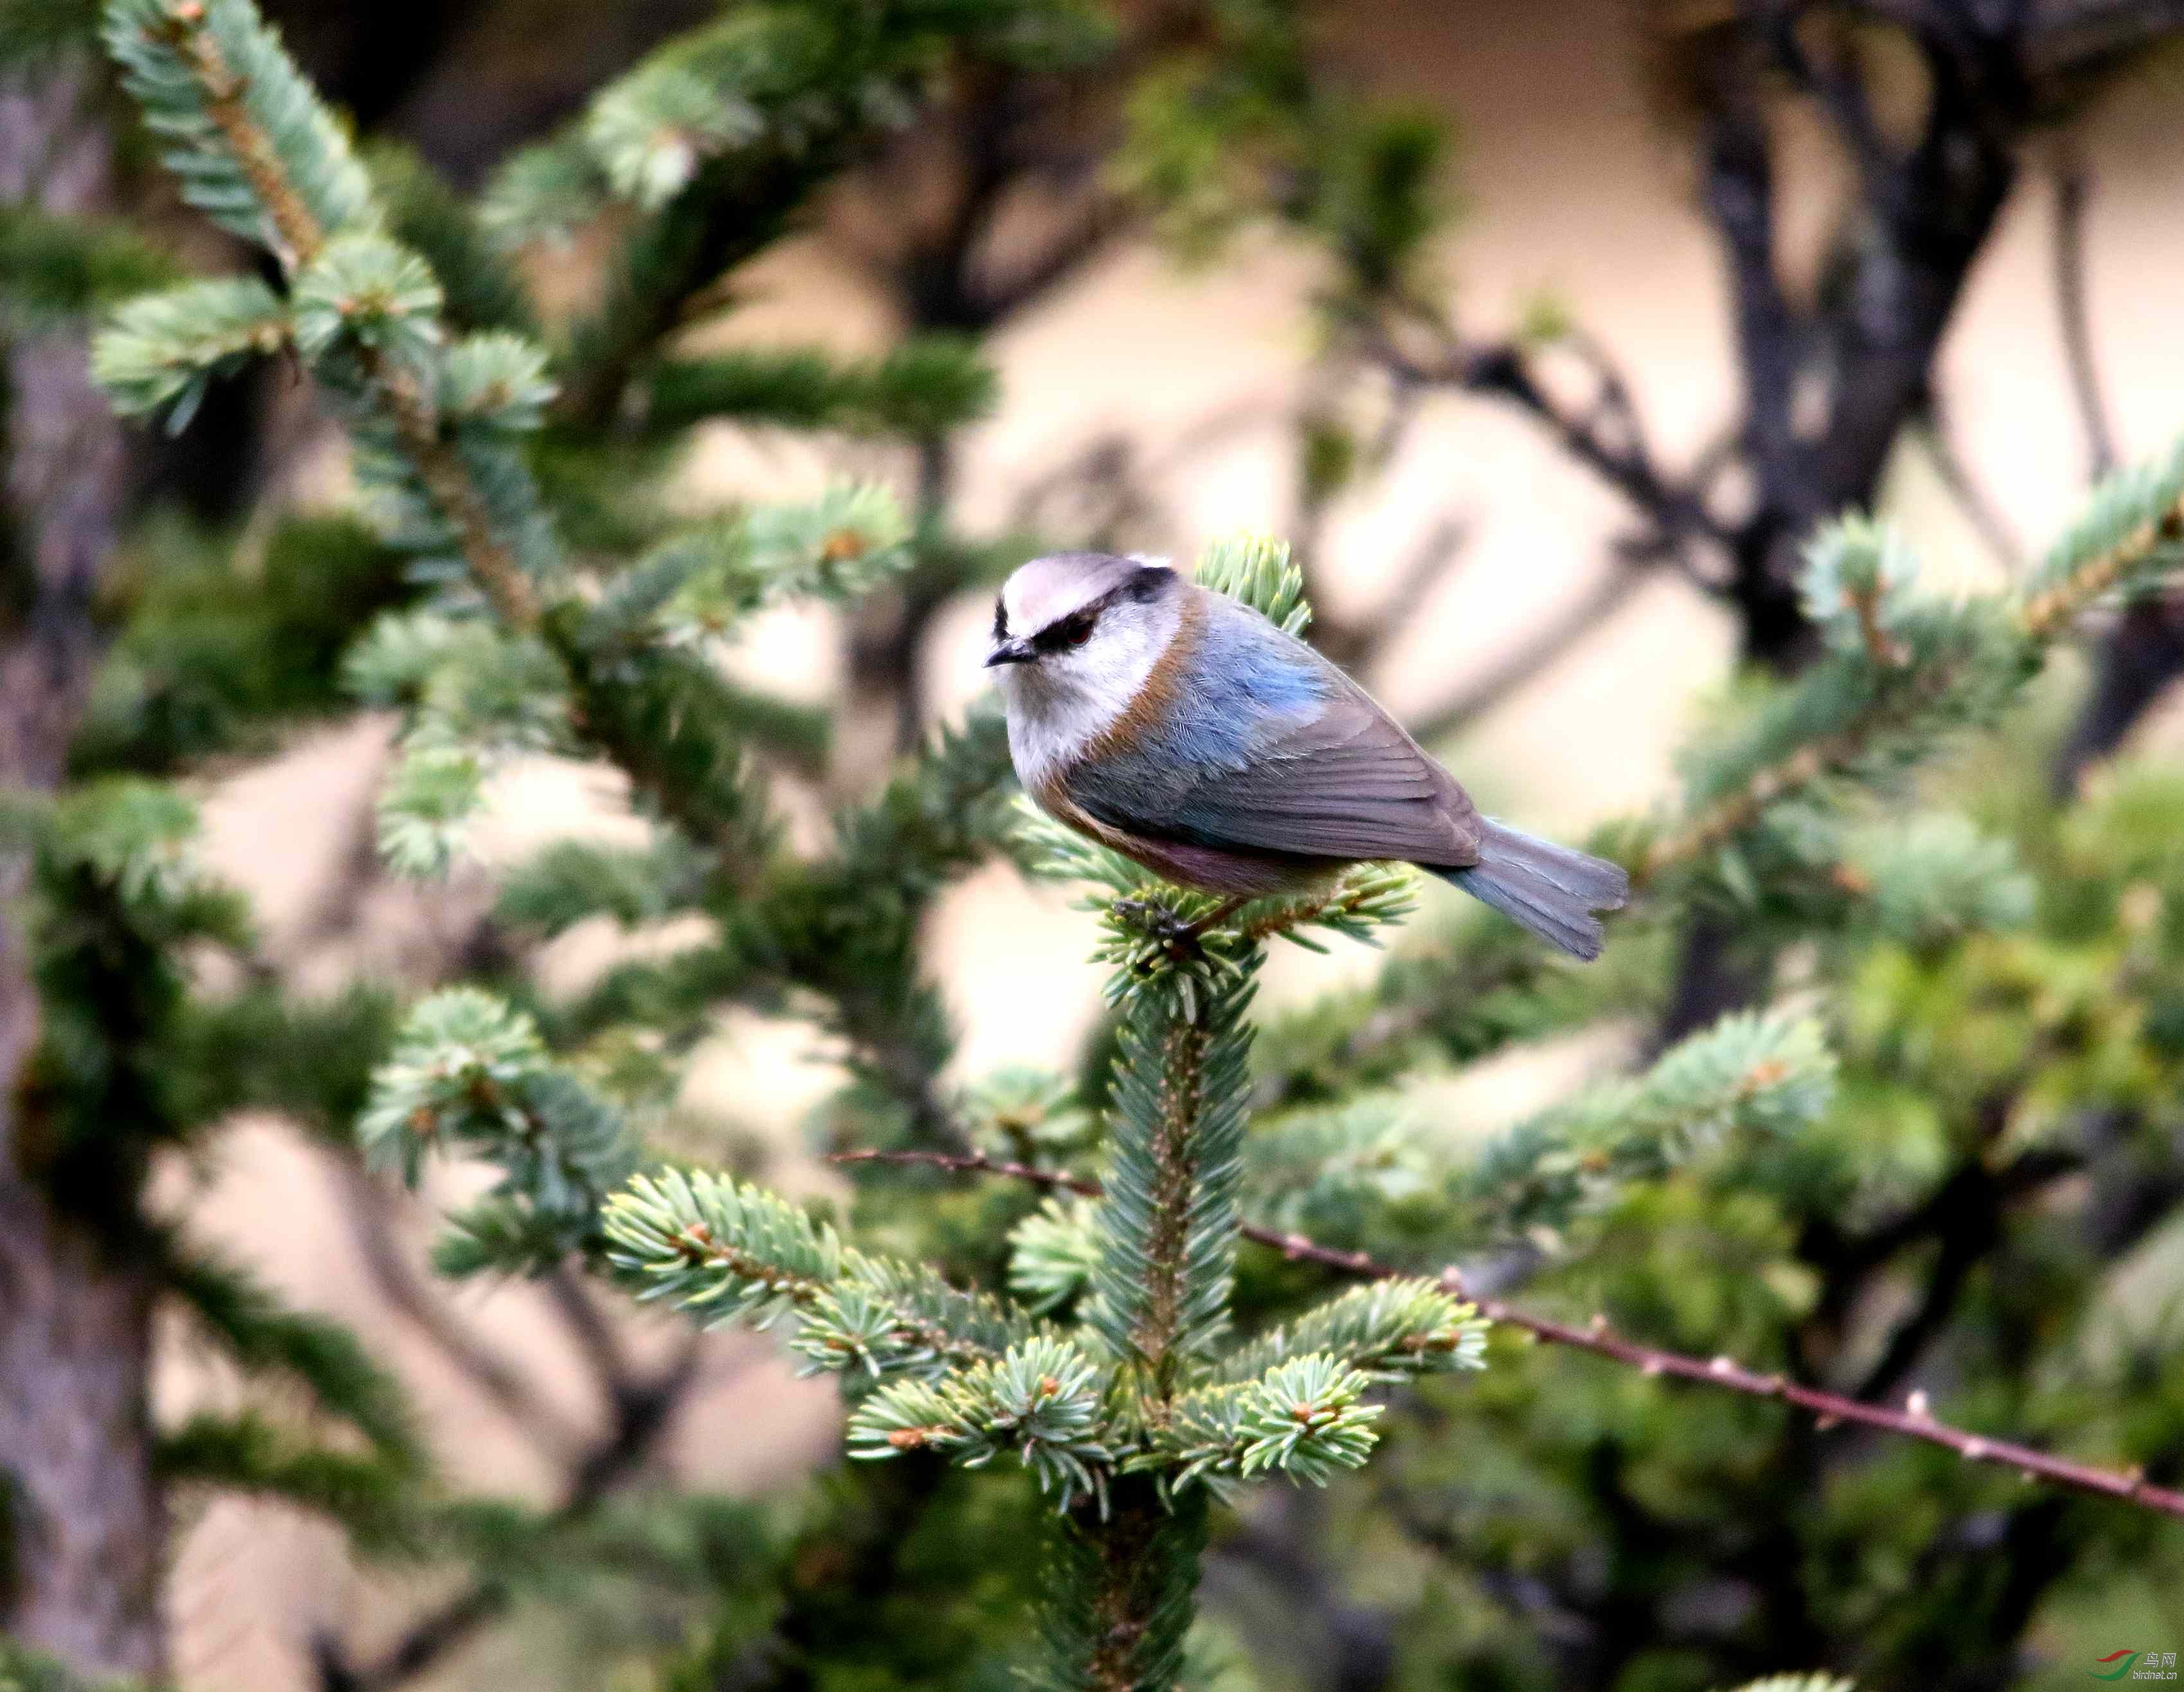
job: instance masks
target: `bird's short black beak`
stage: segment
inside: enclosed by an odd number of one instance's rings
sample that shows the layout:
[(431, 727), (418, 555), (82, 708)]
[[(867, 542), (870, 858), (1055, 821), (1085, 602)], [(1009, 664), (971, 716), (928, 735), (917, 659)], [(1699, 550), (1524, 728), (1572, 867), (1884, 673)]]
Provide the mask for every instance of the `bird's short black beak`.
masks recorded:
[(984, 666), (989, 668), (1008, 665), (1032, 662), (1036, 654), (1028, 641), (1019, 639), (996, 641), (984, 662)]

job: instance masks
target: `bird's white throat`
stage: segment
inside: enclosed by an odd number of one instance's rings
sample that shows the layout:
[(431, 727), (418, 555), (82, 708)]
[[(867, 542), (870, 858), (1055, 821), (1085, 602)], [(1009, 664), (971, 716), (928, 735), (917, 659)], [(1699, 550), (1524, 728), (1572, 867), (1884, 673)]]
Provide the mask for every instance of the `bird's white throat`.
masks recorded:
[(1096, 740), (1117, 723), (1145, 688), (1178, 632), (1182, 618), (1180, 595), (1158, 605), (1119, 607), (1106, 615), (1084, 647), (1049, 654), (1036, 663), (1004, 666), (996, 676), (1006, 710), (1011, 758), (1021, 782), (1031, 787), (1072, 764)]

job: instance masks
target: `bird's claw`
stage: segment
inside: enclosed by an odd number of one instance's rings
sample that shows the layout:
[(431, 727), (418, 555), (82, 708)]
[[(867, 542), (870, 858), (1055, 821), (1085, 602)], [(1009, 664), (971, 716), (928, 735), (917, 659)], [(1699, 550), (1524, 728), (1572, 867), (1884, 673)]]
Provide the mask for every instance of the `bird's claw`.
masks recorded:
[(1203, 959), (1206, 955), (1203, 942), (1208, 932), (1239, 909), (1243, 900), (1229, 899), (1195, 921), (1187, 921), (1161, 904), (1147, 899), (1123, 899), (1115, 901), (1112, 910), (1164, 950), (1173, 963), (1186, 963)]

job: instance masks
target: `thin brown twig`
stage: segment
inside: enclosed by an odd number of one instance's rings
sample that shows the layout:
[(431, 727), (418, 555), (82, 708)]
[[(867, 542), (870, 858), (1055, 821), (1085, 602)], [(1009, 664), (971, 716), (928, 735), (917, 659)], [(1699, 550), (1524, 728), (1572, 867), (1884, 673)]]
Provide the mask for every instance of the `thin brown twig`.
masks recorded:
[(1690, 570), (1685, 543), (1695, 539), (1724, 544), (1734, 539), (1687, 486), (1668, 475), (1653, 458), (1626, 381), (1602, 348), (1583, 335), (1566, 337), (1566, 348), (1584, 365), (1596, 383), (1593, 406), (1574, 413), (1556, 402), (1540, 379), (1531, 356), (1517, 342), (1465, 343), (1444, 327), (1436, 330), (1443, 344), (1436, 358), (1423, 359), (1407, 353), (1386, 335), (1374, 334), (1362, 349), (1401, 384), (1497, 397), (1534, 416), (1568, 454), (1618, 491), (1658, 530), (1664, 546), (1634, 558), (1634, 563), (1651, 564), (1664, 559)]
[[(1950, 1449), (1966, 1461), (2017, 1469), (2024, 1478), (2126, 1502), (2184, 1519), (2184, 1493), (2149, 1483), (2137, 1469), (2119, 1471), (2081, 1464), (2024, 1444), (1970, 1432), (1936, 1420), (1923, 1392), (1913, 1392), (1902, 1409), (1871, 1404), (1746, 1367), (1724, 1355), (1708, 1360), (1646, 1344), (1617, 1333), (1601, 1314), (1582, 1327), (1536, 1315), (1502, 1300), (1471, 1293), (1452, 1266), (1438, 1277), (1446, 1292), (1471, 1302), (1489, 1321), (1528, 1333), (1541, 1343), (1563, 1345), (1630, 1366), (1650, 1377), (1664, 1377), (1785, 1403), (1816, 1417), (1823, 1429), (1849, 1422)], [(959, 1172), (994, 1174), (1089, 1197), (1103, 1190), (1093, 1180), (978, 1155), (964, 1156), (917, 1151), (856, 1150), (833, 1155), (830, 1161), (927, 1166)], [(1284, 1257), (1368, 1278), (1393, 1278), (1407, 1273), (1361, 1253), (1322, 1245), (1301, 1234), (1246, 1224), (1243, 1237), (1280, 1252)]]
[(1402, 626), (1454, 567), (1462, 562), (1470, 532), (1461, 519), (1446, 515), (1436, 520), (1414, 546), (1390, 586), (1380, 595), (1381, 609), (1376, 621), (1391, 629)]
[(1101, 1197), (1104, 1188), (1095, 1181), (1015, 1161), (994, 1159), (983, 1153), (963, 1155), (910, 1149), (858, 1149), (828, 1154), (825, 1160), (836, 1165), (878, 1164), (938, 1168), (952, 1172), (996, 1175), (1088, 1197)]

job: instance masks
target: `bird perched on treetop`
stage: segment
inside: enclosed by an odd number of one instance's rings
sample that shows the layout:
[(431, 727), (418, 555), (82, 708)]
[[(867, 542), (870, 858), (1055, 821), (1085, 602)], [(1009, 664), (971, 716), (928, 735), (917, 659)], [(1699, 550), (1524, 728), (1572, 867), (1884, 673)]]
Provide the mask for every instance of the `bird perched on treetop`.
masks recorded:
[(999, 667), (1013, 765), (1024, 788), (1053, 816), (1178, 884), (1231, 900), (1308, 890), (1360, 860), (1405, 860), (1441, 877), (1574, 955), (1590, 960), (1602, 949), (1598, 911), (1622, 907), (1629, 879), (1621, 867), (1482, 817), (1460, 785), (1357, 685), (1325, 658), (1252, 609), (1147, 559), (1067, 552), (1033, 559), (1012, 573), (998, 598), (987, 667)]

